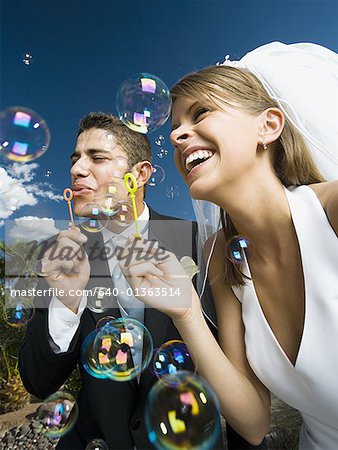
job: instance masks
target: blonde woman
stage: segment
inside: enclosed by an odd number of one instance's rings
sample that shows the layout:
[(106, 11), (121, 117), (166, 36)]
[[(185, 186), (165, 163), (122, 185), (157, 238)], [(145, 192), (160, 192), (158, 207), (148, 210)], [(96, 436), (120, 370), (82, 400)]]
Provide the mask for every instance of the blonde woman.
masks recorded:
[[(218, 324), (219, 344), (214, 339), (205, 323), (198, 296), (172, 254), (166, 261), (139, 262), (135, 259), (123, 269), (134, 289), (144, 288), (141, 299), (171, 316), (181, 335), (198, 362), (199, 373), (209, 381), (218, 395), (223, 415), (234, 429), (253, 445), (258, 445), (268, 431), (270, 422), (270, 391), (302, 413), (303, 421), (300, 442), (300, 449), (335, 450), (338, 444), (338, 241), (338, 181), (326, 182), (318, 166), (327, 178), (338, 178), (338, 56), (329, 50), (313, 44), (291, 44), (271, 43), (255, 50), (236, 63), (226, 60), (223, 65), (207, 68), (187, 76), (173, 88), (172, 132), (170, 137), (175, 149), (175, 162), (194, 199), (206, 200), (220, 207), (223, 226), (206, 244), (205, 251), (209, 261), (209, 277), (213, 291)], [(191, 299), (191, 304), (172, 304), (171, 300), (145, 294), (150, 287), (179, 286), (182, 300)], [(250, 244), (240, 263), (234, 263), (229, 248), (231, 238), (237, 235), (245, 236)]]

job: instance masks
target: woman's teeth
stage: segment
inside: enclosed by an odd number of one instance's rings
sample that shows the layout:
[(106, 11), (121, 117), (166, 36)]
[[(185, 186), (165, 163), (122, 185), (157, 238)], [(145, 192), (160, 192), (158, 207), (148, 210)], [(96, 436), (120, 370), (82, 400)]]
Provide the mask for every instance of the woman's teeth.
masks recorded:
[[(192, 169), (192, 168), (199, 164), (203, 161), (210, 158), (213, 154), (211, 151), (207, 150), (199, 150), (195, 152), (194, 152), (188, 156), (185, 162), (185, 166), (189, 173)], [(199, 161), (195, 164), (194, 161)]]

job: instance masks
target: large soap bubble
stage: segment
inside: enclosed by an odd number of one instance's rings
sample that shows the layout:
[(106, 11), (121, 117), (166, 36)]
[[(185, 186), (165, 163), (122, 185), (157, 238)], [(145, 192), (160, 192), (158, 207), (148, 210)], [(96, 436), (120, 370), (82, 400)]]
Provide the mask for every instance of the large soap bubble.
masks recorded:
[[(153, 369), (156, 376), (164, 381), (168, 379), (165, 375), (178, 373), (182, 371), (186, 371), (195, 372), (195, 367), (189, 351), (183, 341), (179, 340), (172, 340), (163, 344), (155, 353), (153, 361)], [(175, 383), (180, 382), (180, 378), (176, 379), (173, 377), (169, 377), (169, 380)]]
[(78, 417), (78, 407), (73, 395), (63, 391), (58, 391), (47, 398), (44, 402), (38, 409), (36, 419), (41, 425), (41, 429), (45, 436), (51, 439), (58, 439), (72, 429)]
[(164, 124), (170, 115), (171, 105), (171, 95), (168, 87), (161, 79), (154, 75), (147, 73), (137, 73), (124, 81), (119, 88), (116, 97), (116, 108), (120, 119), (131, 129), (144, 134), (155, 130)]
[(88, 373), (96, 378), (104, 379), (105, 378), (117, 381), (128, 381), (136, 377), (144, 370), (148, 367), (152, 356), (153, 348), (152, 338), (147, 328), (135, 319), (125, 318), (120, 318), (106, 323), (106, 324), (88, 335), (83, 344), (81, 350), (81, 359), (83, 366)]
[[(153, 386), (148, 396), (145, 411), (145, 419), (149, 439), (157, 449), (192, 449), (205, 450), (213, 448), (220, 431), (219, 406), (218, 400), (211, 387), (200, 377), (190, 372), (182, 372), (165, 376), (166, 382), (159, 381)], [(173, 383), (170, 377), (181, 382)]]
[(44, 119), (32, 110), (24, 107), (10, 107), (0, 112), (0, 154), (10, 160), (20, 162), (28, 162), (36, 159), (45, 153), (50, 143), (50, 131)]

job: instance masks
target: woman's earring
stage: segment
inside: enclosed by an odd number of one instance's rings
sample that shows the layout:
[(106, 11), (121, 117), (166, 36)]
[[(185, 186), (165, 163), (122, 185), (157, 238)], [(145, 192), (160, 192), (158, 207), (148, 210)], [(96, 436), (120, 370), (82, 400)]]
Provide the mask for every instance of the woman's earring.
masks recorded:
[(262, 140), (262, 145), (264, 150), (267, 150), (268, 148), (268, 147), (264, 140)]

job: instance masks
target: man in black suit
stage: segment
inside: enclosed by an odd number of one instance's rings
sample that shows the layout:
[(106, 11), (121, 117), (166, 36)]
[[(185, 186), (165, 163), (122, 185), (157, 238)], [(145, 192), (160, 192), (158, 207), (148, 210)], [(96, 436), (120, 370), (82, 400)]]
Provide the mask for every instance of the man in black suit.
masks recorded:
[[(19, 365), (21, 377), (27, 390), (37, 397), (44, 399), (62, 386), (79, 362), (81, 347), (84, 340), (96, 327), (99, 320), (105, 316), (138, 318), (151, 333), (155, 349), (171, 339), (181, 339), (170, 318), (154, 309), (144, 307), (141, 301), (128, 310), (128, 299), (118, 295), (109, 299), (110, 303), (101, 309), (88, 298), (80, 294), (83, 290), (98, 287), (112, 288), (117, 265), (111, 251), (124, 244), (129, 234), (135, 233), (130, 206), (127, 192), (123, 184), (123, 174), (128, 171), (133, 173), (137, 180), (136, 205), (142, 234), (146, 239), (158, 241), (161, 246), (173, 252), (177, 257), (190, 256), (196, 261), (194, 237), (196, 233), (196, 224), (160, 215), (147, 206), (144, 200), (145, 185), (152, 175), (151, 148), (147, 137), (129, 129), (116, 117), (100, 113), (91, 113), (81, 121), (76, 148), (72, 156), (71, 178), (74, 197), (74, 210), (77, 215), (89, 218), (81, 232), (77, 227), (62, 231), (45, 245), (42, 257), (42, 271), (47, 276), (40, 278), (38, 289), (56, 288), (65, 292), (60, 298), (48, 297), (36, 299), (35, 314), (29, 323), (19, 356)], [(93, 378), (79, 363), (82, 385), (78, 398), (79, 416), (73, 430), (60, 439), (57, 449), (71, 450), (84, 449), (91, 440), (97, 438), (104, 439), (110, 449), (149, 449), (153, 447), (148, 439), (144, 421), (144, 409), (145, 401), (151, 387), (157, 380), (150, 369), (144, 370), (139, 379), (123, 382)], [(103, 222), (98, 220), (97, 211), (100, 207), (105, 212), (108, 219), (102, 232), (91, 232)], [(214, 448), (223, 448), (220, 440)]]

